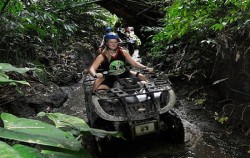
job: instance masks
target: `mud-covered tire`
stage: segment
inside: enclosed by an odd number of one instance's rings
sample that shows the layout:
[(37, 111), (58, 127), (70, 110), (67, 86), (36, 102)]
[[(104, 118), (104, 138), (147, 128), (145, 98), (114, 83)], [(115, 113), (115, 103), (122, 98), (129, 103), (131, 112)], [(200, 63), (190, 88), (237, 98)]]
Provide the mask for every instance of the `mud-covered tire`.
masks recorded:
[(90, 152), (93, 158), (100, 158), (98, 154), (98, 150), (97, 145), (95, 138), (95, 136), (93, 135), (87, 135), (83, 136), (82, 140), (84, 148), (85, 149)]
[[(119, 139), (111, 136), (107, 136), (103, 138), (100, 138), (96, 137), (96, 141), (98, 154), (100, 158), (116, 158), (118, 153), (117, 154), (118, 144)], [(106, 121), (100, 118), (95, 122), (94, 128), (102, 129), (108, 131), (115, 131), (114, 127), (111, 122)]]
[(97, 144), (98, 154), (100, 158), (116, 158), (118, 155), (118, 151), (117, 153), (118, 148), (118, 144), (115, 142), (117, 141), (116, 138), (110, 137), (104, 137), (106, 138), (101, 138), (101, 139), (97, 141)]
[(170, 103), (170, 101), (175, 103), (176, 97), (176, 96), (173, 90), (171, 88), (171, 90), (163, 92), (160, 97), (160, 102), (161, 106), (164, 106), (168, 104), (169, 101)]
[(161, 134), (163, 138), (167, 141), (171, 143), (181, 144), (184, 143), (185, 137), (185, 133), (182, 121), (181, 120), (174, 111), (170, 111), (161, 116), (161, 119), (164, 123), (164, 130)]
[(90, 124), (92, 117), (92, 113), (90, 100), (90, 96), (86, 93), (85, 94), (85, 103), (86, 113), (87, 119), (86, 123), (91, 126), (91, 122)]

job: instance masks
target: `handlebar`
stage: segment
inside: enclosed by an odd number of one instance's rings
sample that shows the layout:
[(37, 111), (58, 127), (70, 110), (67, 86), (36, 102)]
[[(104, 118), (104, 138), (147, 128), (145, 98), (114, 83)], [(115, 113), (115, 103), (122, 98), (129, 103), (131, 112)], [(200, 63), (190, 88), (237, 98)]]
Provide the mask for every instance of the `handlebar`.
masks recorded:
[[(156, 73), (153, 68), (148, 68), (150, 69), (144, 69), (139, 71), (135, 71), (142, 74), (155, 74)], [(102, 73), (104, 77), (105, 76), (112, 76), (112, 74), (108, 71), (101, 71), (103, 72), (99, 71), (98, 73)], [(130, 70), (132, 70), (131, 68)]]

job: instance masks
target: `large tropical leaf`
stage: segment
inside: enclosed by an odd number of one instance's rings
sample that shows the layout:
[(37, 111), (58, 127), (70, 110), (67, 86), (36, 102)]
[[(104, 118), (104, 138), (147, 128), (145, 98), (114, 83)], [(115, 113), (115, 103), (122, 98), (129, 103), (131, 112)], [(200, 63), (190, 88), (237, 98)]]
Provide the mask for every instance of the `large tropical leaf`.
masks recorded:
[(31, 85), (26, 81), (21, 81), (9, 79), (4, 76), (1, 74), (0, 75), (0, 84), (5, 83), (14, 83), (12, 84), (17, 83), (28, 85)]
[(80, 142), (75, 139), (72, 135), (59, 129), (52, 125), (36, 120), (32, 120), (23, 118), (19, 118), (13, 115), (7, 113), (3, 113), (2, 112), (1, 117), (4, 123), (4, 128), (6, 129), (0, 128), (0, 137), (10, 139), (26, 142), (31, 143), (33, 143), (45, 145), (68, 149), (77, 151), (80, 150), (81, 146)]
[(75, 152), (77, 151), (71, 151), (63, 149), (59, 151), (51, 150), (44, 150), (40, 151), (45, 155), (48, 155), (48, 157), (59, 158), (92, 158), (91, 154), (87, 151), (86, 150), (82, 150)]
[(7, 158), (24, 158), (20, 155), (19, 154), (19, 153), (9, 145), (7, 143), (0, 141), (0, 155), (1, 155), (0, 157)]
[(107, 131), (99, 129), (90, 128), (83, 119), (76, 117), (67, 115), (60, 113), (46, 113), (42, 112), (37, 115), (39, 116), (45, 116), (45, 115), (53, 121), (58, 128), (63, 127), (73, 129), (82, 132), (87, 132), (91, 133), (91, 134), (102, 138), (108, 135), (111, 135), (118, 138), (122, 136), (123, 135), (119, 132), (113, 131)]
[(76, 117), (60, 113), (47, 113), (41, 112), (36, 115), (41, 116), (46, 116), (54, 122), (57, 128), (71, 126), (69, 127), (74, 128), (80, 131), (86, 129), (86, 128), (90, 128), (83, 119)]
[(20, 155), (24, 158), (43, 158), (43, 155), (35, 148), (34, 148), (27, 146), (19, 144), (15, 144), (14, 146), (13, 144), (13, 148), (17, 151), (18, 151)]
[(8, 63), (0, 63), (0, 84), (5, 84), (7, 83), (14, 84), (18, 83), (28, 85), (30, 84), (26, 81), (22, 81), (9, 79), (9, 76), (5, 74), (5, 72), (9, 72), (12, 71), (17, 72), (22, 74), (28, 71), (32, 70), (36, 70), (36, 68), (17, 68)]
[(0, 63), (0, 70), (3, 70), (4, 72), (8, 72), (12, 71), (20, 73), (24, 73), (31, 70), (35, 70), (37, 68), (25, 68), (27, 67), (23, 68), (19, 68), (15, 67), (8, 63)]

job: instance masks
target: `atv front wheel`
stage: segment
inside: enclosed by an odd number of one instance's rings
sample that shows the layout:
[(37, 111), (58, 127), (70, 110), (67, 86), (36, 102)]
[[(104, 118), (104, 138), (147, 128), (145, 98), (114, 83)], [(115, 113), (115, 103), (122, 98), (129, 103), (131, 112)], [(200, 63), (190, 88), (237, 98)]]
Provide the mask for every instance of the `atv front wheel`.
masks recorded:
[[(105, 136), (104, 138), (96, 137), (96, 141), (97, 145), (98, 153), (99, 154), (101, 158), (116, 158), (118, 153), (117, 150), (119, 145), (118, 140), (119, 139), (111, 136)], [(94, 128), (102, 129), (108, 131), (115, 131), (114, 127), (111, 122), (106, 121), (100, 118), (97, 120), (96, 121), (94, 125)]]
[(169, 111), (161, 116), (161, 120), (162, 120), (164, 125), (162, 135), (165, 140), (169, 142), (174, 143), (180, 144), (184, 143), (185, 135), (183, 124), (181, 120), (174, 111)]

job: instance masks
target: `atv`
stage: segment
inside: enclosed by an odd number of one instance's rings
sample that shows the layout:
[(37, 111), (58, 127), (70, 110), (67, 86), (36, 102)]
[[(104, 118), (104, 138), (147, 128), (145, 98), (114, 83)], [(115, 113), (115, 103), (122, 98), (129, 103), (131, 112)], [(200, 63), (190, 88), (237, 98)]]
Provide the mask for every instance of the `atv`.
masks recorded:
[[(166, 141), (178, 143), (184, 143), (184, 130), (182, 122), (173, 109), (176, 102), (176, 96), (170, 82), (163, 73), (156, 72), (152, 73), (147, 72), (143, 72), (149, 80), (149, 82), (142, 84), (136, 77), (128, 78), (118, 78), (114, 86), (108, 90), (100, 90), (93, 92), (92, 87), (94, 82), (94, 78), (87, 74), (85, 76), (83, 84), (85, 92), (85, 98), (87, 118), (88, 118), (90, 127), (101, 129), (108, 131), (118, 131), (123, 133), (123, 137), (128, 140), (136, 140), (136, 138), (148, 135), (161, 135)], [(103, 152), (107, 146), (111, 146), (112, 140), (109, 138), (97, 138), (96, 140), (98, 145), (99, 151)]]

